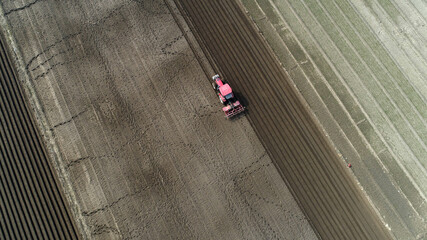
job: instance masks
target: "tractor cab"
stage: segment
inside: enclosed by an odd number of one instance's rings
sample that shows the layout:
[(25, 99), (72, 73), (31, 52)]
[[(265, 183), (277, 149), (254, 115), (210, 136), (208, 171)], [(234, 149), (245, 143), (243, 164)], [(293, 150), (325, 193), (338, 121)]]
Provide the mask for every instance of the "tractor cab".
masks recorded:
[(223, 84), (222, 86), (218, 86), (219, 89), (217, 91), (219, 92), (218, 96), (219, 94), (220, 101), (224, 104), (228, 103), (227, 102), (232, 100), (234, 96), (231, 87), (228, 85), (230, 84)]

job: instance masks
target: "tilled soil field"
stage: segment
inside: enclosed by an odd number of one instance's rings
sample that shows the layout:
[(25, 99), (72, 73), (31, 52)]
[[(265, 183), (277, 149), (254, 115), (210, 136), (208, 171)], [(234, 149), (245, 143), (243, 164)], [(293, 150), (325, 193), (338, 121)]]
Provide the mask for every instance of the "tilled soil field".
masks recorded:
[(10, 61), (7, 48), (2, 35), (0, 41), (0, 67), (1, 71), (0, 80), (0, 239), (77, 239), (79, 234), (65, 199), (61, 192), (56, 176), (55, 170), (51, 167), (42, 141), (33, 120), (32, 114), (25, 103), (25, 98), (22, 93), (13, 65)]
[(218, 71), (244, 96), (248, 111), (248, 118), (282, 176), (291, 188), (301, 207), (308, 217), (320, 236), (324, 239), (389, 239), (390, 235), (348, 172), (348, 170), (309, 113), (288, 77), (247, 17), (236, 1), (211, 1), (175, 0), (176, 3), (187, 18), (189, 23), (198, 38), (200, 44), (218, 67)]
[(12, 48), (18, 60), (17, 72), (27, 94), (56, 169), (84, 238), (97, 239), (316, 239), (316, 235), (290, 193), (246, 118), (242, 117), (232, 121), (226, 121), (207, 77), (215, 72), (203, 72), (185, 38), (189, 32), (180, 30), (164, 1), (46, 1), (1, 1), (3, 12), (2, 23), (8, 34), (8, 40), (14, 43)]

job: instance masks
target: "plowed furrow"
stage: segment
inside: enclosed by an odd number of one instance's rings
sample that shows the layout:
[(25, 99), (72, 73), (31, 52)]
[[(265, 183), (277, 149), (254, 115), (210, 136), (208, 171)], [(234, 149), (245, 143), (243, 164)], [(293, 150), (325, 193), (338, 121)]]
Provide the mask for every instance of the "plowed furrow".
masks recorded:
[(282, 176), (288, 184), (303, 210), (320, 236), (325, 239), (388, 239), (389, 235), (369, 204), (346, 171), (347, 170), (303, 104), (286, 73), (277, 62), (263, 40), (235, 1), (211, 1), (175, 0), (178, 6), (194, 32), (202, 48), (213, 59), (210, 59), (231, 85), (247, 99), (248, 116), (249, 120), (269, 153)]
[(49, 164), (43, 144), (27, 107), (12, 65), (11, 66), (3, 39), (0, 39), (0, 67), (1, 71), (0, 80), (0, 179), (0, 239), (75, 239), (79, 237), (67, 206), (61, 193), (53, 170)]

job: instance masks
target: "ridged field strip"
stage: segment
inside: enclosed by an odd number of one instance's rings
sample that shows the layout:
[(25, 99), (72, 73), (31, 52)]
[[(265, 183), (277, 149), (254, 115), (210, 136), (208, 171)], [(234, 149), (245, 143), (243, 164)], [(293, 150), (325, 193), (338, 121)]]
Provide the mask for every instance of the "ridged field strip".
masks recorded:
[(216, 1), (174, 0), (188, 23), (205, 53), (218, 68), (218, 70), (247, 101), (248, 118), (282, 176), (292, 190), (301, 207), (322, 239), (391, 239), (390, 235), (357, 185), (348, 172), (344, 163), (339, 157), (309, 113), (287, 75), (255, 28), (236, 1), (220, 0)]
[(0, 85), (0, 205), (0, 239), (78, 239), (79, 235), (57, 181), (54, 169), (50, 166), (48, 157), (28, 106), (19, 85), (14, 68), (9, 59), (7, 48), (4, 41), (0, 39), (1, 70)]

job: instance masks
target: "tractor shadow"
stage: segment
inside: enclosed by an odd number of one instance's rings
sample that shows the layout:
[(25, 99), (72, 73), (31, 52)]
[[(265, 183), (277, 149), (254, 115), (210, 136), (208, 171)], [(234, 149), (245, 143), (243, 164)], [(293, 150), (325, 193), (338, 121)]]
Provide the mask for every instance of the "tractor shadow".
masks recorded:
[(250, 105), (248, 101), (241, 93), (237, 92), (233, 93), (235, 94), (236, 98), (240, 101), (242, 105), (246, 108)]
[(248, 112), (249, 114), (249, 108), (248, 110), (249, 105), (250, 105), (248, 101), (242, 94), (238, 92), (234, 92), (235, 96), (245, 108), (245, 111), (229, 119), (231, 121), (236, 121), (242, 118), (243, 117), (247, 116)]

